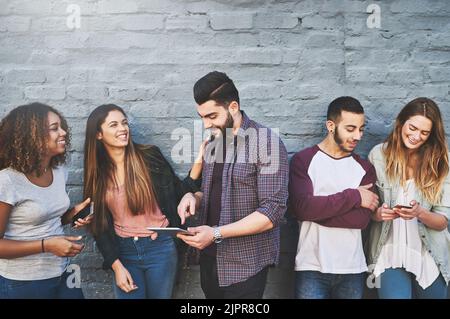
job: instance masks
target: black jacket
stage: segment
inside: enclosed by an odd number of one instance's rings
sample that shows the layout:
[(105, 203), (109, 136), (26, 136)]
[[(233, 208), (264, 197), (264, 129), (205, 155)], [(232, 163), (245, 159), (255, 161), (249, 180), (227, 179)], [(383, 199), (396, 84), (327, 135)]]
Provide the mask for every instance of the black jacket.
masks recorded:
[[(189, 192), (195, 192), (200, 190), (201, 183), (201, 179), (195, 180), (187, 176), (182, 182), (176, 175), (170, 164), (164, 157), (159, 148), (154, 145), (144, 151), (144, 158), (147, 164), (158, 204), (162, 212), (168, 219), (170, 227), (176, 227), (180, 226), (180, 219), (177, 212), (177, 207), (179, 202), (184, 195)], [(110, 269), (114, 261), (119, 258), (119, 247), (114, 228), (111, 213), (108, 214), (108, 226), (106, 230), (100, 234), (94, 237), (98, 248), (104, 258), (103, 269)]]

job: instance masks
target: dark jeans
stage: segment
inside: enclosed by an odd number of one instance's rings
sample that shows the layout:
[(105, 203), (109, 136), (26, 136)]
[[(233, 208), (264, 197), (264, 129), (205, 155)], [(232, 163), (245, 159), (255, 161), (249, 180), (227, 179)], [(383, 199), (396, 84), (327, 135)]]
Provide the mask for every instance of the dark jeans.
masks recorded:
[(69, 288), (66, 281), (72, 282), (69, 277), (71, 274), (65, 271), (61, 276), (42, 280), (12, 280), (0, 276), (0, 299), (84, 299), (83, 293), (81, 288)]
[(365, 273), (349, 274), (334, 274), (322, 273), (318, 271), (296, 271), (296, 292), (295, 294), (297, 299), (362, 299), (364, 284), (365, 277)]
[(206, 298), (209, 299), (261, 299), (263, 296), (267, 278), (268, 270), (268, 266), (253, 276), (242, 282), (237, 283), (224, 287), (219, 287), (216, 258), (205, 254), (201, 254), (200, 259), (200, 264), (201, 286)]
[(173, 238), (167, 235), (160, 235), (154, 241), (149, 237), (143, 237), (136, 240), (133, 238), (119, 238), (120, 252), (120, 260), (124, 266), (129, 272), (135, 284), (139, 288), (127, 293), (125, 292), (114, 283), (115, 294), (118, 299), (171, 299), (176, 275), (178, 257), (176, 247)]

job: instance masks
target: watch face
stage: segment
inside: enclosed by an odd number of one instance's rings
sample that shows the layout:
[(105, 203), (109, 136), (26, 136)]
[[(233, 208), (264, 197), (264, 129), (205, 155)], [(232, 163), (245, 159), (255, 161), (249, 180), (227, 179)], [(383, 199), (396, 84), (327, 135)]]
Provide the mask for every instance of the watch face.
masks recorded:
[(221, 242), (223, 239), (218, 228), (215, 228), (214, 231), (214, 241), (216, 244)]

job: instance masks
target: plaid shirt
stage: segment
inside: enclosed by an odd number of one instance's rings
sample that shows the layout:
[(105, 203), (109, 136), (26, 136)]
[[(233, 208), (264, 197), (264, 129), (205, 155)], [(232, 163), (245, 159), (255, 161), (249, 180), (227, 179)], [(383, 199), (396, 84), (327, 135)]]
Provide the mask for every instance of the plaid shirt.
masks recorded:
[[(288, 191), (288, 159), (285, 147), (278, 135), (248, 118), (246, 114), (242, 112), (243, 117), (241, 126), (237, 134), (237, 145), (235, 149), (232, 142), (227, 149), (226, 158), (223, 171), (221, 209), (219, 226), (235, 222), (257, 211), (267, 216), (274, 225), (273, 229), (257, 234), (226, 239), (217, 245), (217, 263), (219, 286), (226, 286), (243, 281), (256, 274), (266, 266), (278, 263), (280, 240), (280, 233), (279, 222), (283, 217), (287, 207)], [(199, 224), (206, 224), (206, 220), (214, 165), (214, 156), (207, 147), (202, 175), (202, 187), (203, 197), (199, 213)]]

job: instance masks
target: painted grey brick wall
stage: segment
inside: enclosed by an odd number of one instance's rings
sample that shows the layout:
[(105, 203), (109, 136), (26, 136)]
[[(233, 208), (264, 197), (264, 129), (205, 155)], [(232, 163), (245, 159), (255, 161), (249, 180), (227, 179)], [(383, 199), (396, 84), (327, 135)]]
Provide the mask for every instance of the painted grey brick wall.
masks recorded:
[[(446, 130), (450, 133), (450, 7), (447, 0), (388, 0), (384, 1), (330, 0), (279, 1), (271, 0), (128, 0), (0, 0), (0, 118), (15, 106), (33, 101), (42, 101), (54, 106), (63, 112), (72, 128), (73, 144), (70, 154), (70, 195), (73, 202), (81, 200), (83, 133), (87, 116), (92, 109), (103, 103), (110, 102), (122, 105), (131, 117), (135, 136), (139, 142), (158, 144), (168, 159), (177, 140), (171, 140), (171, 131), (182, 126), (193, 132), (193, 123), (197, 118), (191, 91), (193, 83), (204, 74), (215, 69), (227, 72), (240, 90), (243, 109), (254, 119), (270, 127), (278, 128), (290, 154), (319, 141), (324, 133), (324, 116), (328, 102), (340, 95), (352, 95), (361, 100), (367, 111), (368, 129), (358, 152), (366, 155), (369, 149), (385, 137), (396, 114), (407, 101), (418, 96), (427, 96), (437, 101), (446, 119)], [(281, 264), (270, 273), (265, 297), (288, 298), (292, 296), (293, 275), (292, 271), (296, 237), (292, 223), (285, 223), (283, 227)], [(75, 261), (82, 266), (84, 292), (88, 298), (112, 297), (111, 275), (101, 270), (101, 260), (91, 238), (85, 250)], [(197, 266), (181, 269), (175, 295), (179, 298), (202, 298)], [(81, 7), (81, 28), (72, 30), (66, 26), (67, 6), (76, 3)], [(368, 29), (366, 8), (373, 2), (381, 7), (381, 29)], [(189, 164), (173, 163), (180, 176), (187, 172)]]

